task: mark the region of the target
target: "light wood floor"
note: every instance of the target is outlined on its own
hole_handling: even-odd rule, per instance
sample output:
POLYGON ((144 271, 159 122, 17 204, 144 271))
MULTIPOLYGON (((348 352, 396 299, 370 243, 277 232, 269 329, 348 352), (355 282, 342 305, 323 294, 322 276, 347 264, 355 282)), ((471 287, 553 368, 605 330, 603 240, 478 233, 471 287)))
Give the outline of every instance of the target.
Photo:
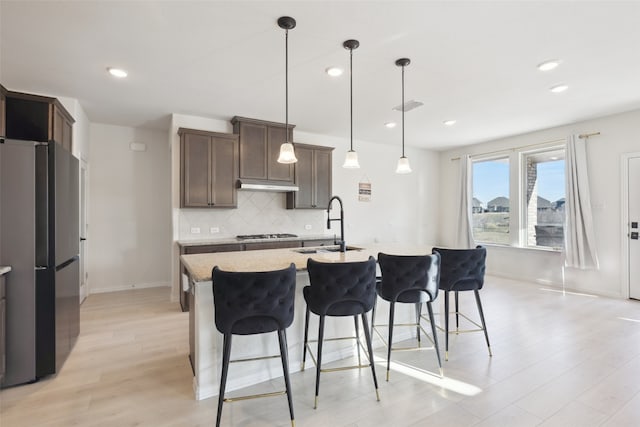
MULTIPOLYGON (((482 294, 494 357, 488 357, 481 333, 452 336, 449 361, 445 363, 445 380, 440 380, 423 372, 437 367, 432 351, 394 353, 391 382, 384 382, 384 348, 377 349, 381 402, 376 402, 369 370, 322 374, 319 409, 313 410, 314 366, 292 376, 297 426, 538 426, 640 426, 640 302, 543 291, 542 286, 489 277, 482 294)), ((214 426, 217 399, 193 400, 191 369, 188 360, 188 317, 170 299, 166 288, 91 295, 81 308, 81 336, 59 375, 30 385, 0 391, 0 426, 214 426)), ((285 396, 224 404, 223 419, 224 426, 289 426, 285 396)), ((462 311, 476 313, 471 293, 462 298, 462 311)), ((280 388, 281 380, 275 380, 252 388, 259 391, 280 388)))

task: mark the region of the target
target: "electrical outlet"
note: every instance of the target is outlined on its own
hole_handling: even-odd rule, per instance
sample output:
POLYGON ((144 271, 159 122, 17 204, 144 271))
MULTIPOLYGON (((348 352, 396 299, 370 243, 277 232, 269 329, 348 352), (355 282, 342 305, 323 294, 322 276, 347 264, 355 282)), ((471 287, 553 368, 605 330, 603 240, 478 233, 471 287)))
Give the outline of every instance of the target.
POLYGON ((192 235, 193 234, 200 234, 200 232, 201 232, 199 227, 191 227, 190 231, 192 235))
POLYGON ((219 227, 210 227, 210 234, 220 233, 218 232, 220 232, 219 227))
POLYGON ((312 229, 312 225, 311 224, 307 224, 304 226, 305 230, 310 230, 312 229))

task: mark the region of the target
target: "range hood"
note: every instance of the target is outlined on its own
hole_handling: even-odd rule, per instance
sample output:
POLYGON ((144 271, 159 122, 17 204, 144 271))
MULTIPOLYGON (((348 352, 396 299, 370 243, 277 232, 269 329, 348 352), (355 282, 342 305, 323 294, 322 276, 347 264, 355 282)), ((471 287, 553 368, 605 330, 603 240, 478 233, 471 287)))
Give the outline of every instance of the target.
POLYGON ((290 183, 274 181, 259 180, 245 179, 239 179, 237 182, 237 188, 240 190, 263 191, 278 192, 287 192, 298 191, 299 187, 297 185, 290 183))

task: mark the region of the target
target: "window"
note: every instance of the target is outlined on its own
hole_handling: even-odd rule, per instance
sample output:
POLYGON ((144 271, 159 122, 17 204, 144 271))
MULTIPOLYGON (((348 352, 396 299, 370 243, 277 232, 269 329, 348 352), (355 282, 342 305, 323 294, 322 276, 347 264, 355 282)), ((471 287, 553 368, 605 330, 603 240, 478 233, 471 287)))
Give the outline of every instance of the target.
POLYGON ((509 160, 508 156, 486 160, 473 161, 472 174, 473 185, 472 214, 472 225, 474 239, 478 242, 500 244, 510 244, 511 240, 509 232, 510 224, 509 179, 510 175, 509 160))
POLYGON ((473 196, 471 209, 472 217, 472 230, 475 241, 484 244, 493 244, 559 250, 564 247, 565 201, 565 147, 559 143, 538 149, 513 149, 510 153, 497 156, 480 158, 472 161, 472 192, 473 196))
POLYGON ((565 193, 565 148, 537 152, 524 154, 522 164, 524 175, 524 200, 523 214, 526 232, 525 245, 531 247, 548 247, 556 249, 564 248, 565 193))

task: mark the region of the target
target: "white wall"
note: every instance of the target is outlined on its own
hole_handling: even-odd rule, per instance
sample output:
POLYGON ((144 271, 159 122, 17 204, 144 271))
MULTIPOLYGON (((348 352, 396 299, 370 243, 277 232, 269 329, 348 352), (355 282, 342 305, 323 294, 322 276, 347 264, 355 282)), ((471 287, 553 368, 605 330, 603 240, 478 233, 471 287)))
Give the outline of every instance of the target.
MULTIPOLYGON (((394 146, 354 141, 354 147, 359 155, 361 169, 351 170, 341 168, 350 142, 345 138, 335 138, 294 130, 294 142, 334 147, 333 156, 333 194, 340 196, 344 203, 345 221, 345 239, 349 244, 402 241, 420 243, 427 243, 435 241, 437 229, 436 225, 438 192, 439 154, 425 150, 406 148, 406 153, 410 160, 414 173, 407 175, 395 174, 396 163, 401 153, 400 141, 394 146), (358 202, 358 184, 361 180, 372 184, 372 202, 358 202)), ((227 121, 173 114, 169 138, 171 142, 172 162, 173 262, 172 271, 174 298, 177 294, 179 264, 178 259, 179 251, 175 241, 180 240, 226 237, 242 234, 273 232, 288 232, 300 235, 339 234, 339 225, 334 222, 331 230, 326 230, 326 212, 322 210, 285 210, 284 193, 239 192, 238 209, 179 209, 180 160, 178 128, 182 127, 228 133, 232 132, 232 125, 227 121), (201 228, 201 235, 190 235, 190 226, 201 228), (245 214, 249 209, 253 212, 259 211, 260 215, 253 215, 251 220, 246 219, 245 214), (215 235, 208 234, 209 227, 219 227, 221 232, 215 235), (303 227, 308 224, 313 225, 310 231, 303 227)))
MULTIPOLYGON (((441 245, 454 246, 455 231, 454 212, 459 191, 457 184, 458 162, 450 160, 466 153, 471 155, 561 139, 573 133, 587 133, 599 131, 601 135, 590 138, 587 143, 587 151, 596 241, 600 263, 600 271, 566 270, 565 283, 567 288, 615 297, 626 297, 628 292, 622 279, 622 244, 626 236, 623 232, 621 206, 622 202, 620 161, 623 153, 640 151, 640 110, 586 121, 444 152, 440 154, 441 185, 439 218, 440 230, 437 241, 441 245)), ((488 250, 488 273, 538 282, 558 287, 562 285, 562 259, 560 253, 530 249, 490 246, 488 250)))
POLYGON ((90 238, 88 242, 89 258, 89 278, 92 293, 129 289, 134 287, 169 286, 171 255, 170 251, 171 233, 170 202, 170 179, 171 173, 169 152, 166 133, 153 130, 98 124, 90 124, 90 148, 92 159, 90 173, 89 191, 91 195, 89 209, 90 238), (147 150, 143 152, 132 152, 129 147, 131 142, 146 143, 147 150))

